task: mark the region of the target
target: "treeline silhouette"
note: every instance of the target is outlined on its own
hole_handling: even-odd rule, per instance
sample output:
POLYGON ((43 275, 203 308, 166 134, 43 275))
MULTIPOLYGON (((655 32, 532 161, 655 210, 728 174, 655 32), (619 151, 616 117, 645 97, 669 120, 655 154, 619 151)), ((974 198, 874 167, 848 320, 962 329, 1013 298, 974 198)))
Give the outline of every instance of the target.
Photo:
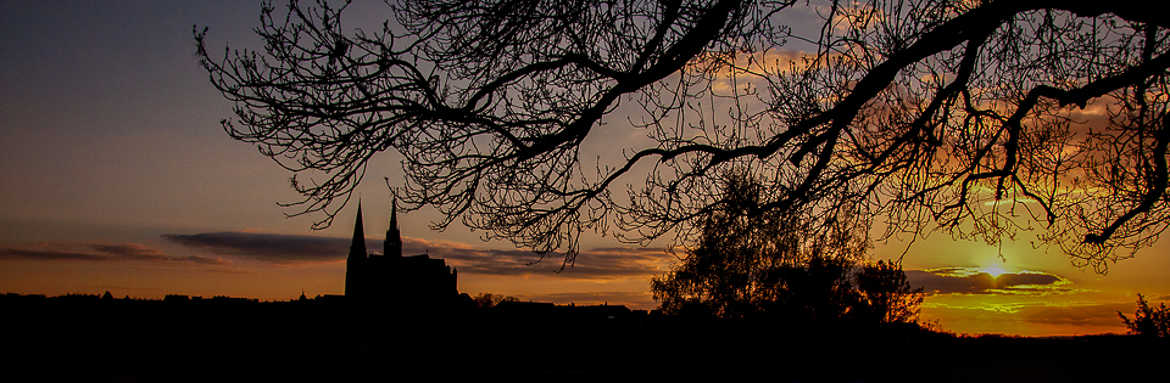
POLYGON ((1143 364, 1166 353, 1166 339, 1120 335, 1065 338, 966 337, 912 327, 861 327, 746 319, 693 319, 608 305, 568 305, 500 300, 488 308, 474 305, 431 313, 406 312, 399 308, 352 304, 339 295, 271 302, 229 297, 198 298, 175 295, 159 300, 116 298, 106 295, 53 296, 0 294, 0 312, 5 313, 6 348, 17 352, 7 359, 8 374, 33 374, 45 380, 80 378, 99 380, 130 376, 133 381, 313 380, 344 381, 370 377, 388 380, 404 377, 443 378, 521 377, 623 380, 634 378, 732 379, 763 376, 773 381, 969 381, 979 377, 1001 381, 1026 381, 1089 377, 1107 380, 1143 373, 1156 364, 1143 364), (1119 353, 1109 350, 1163 350, 1159 353, 1119 353), (1069 363, 1089 357, 1094 363, 1069 363))

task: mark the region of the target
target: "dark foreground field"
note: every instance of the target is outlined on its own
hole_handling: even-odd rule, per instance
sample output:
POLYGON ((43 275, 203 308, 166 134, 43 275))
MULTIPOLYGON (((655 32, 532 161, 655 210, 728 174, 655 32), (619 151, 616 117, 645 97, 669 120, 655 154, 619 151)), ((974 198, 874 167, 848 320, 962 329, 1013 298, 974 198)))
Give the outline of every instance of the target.
POLYGON ((959 337, 913 329, 850 328, 757 322, 692 321, 641 316, 575 315, 466 311, 429 315, 354 307, 340 302, 320 304, 224 302, 199 304, 37 303, 3 300, 5 368, 6 381, 437 381, 506 378, 577 380, 843 382, 899 381, 976 382, 1167 381, 1168 343, 1127 336, 1095 336, 1068 338, 959 337))

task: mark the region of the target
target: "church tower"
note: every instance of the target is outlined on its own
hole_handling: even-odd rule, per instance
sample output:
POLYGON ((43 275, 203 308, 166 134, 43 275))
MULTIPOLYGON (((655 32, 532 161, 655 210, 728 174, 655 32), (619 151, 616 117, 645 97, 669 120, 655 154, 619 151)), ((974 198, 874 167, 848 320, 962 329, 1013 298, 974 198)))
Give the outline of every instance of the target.
POLYGON ((358 204, 357 216, 350 250, 347 258, 345 286, 345 296, 354 296, 363 295, 365 286, 361 286, 364 279, 363 267, 366 263, 367 259, 367 251, 365 243, 361 205, 360 200, 358 204))
POLYGON ((396 199, 392 199, 389 226, 386 232, 383 254, 369 253, 366 245, 362 209, 359 200, 353 236, 346 267, 345 294, 351 302, 381 305, 381 307, 422 313, 440 309, 452 303, 457 296, 457 273, 443 259, 430 258, 429 254, 403 255, 403 243, 398 224, 396 199))
POLYGON ((392 211, 389 220, 389 227, 386 234, 383 251, 385 256, 396 257, 402 257, 402 242, 400 232, 398 225, 396 210, 396 198, 392 200, 392 211))

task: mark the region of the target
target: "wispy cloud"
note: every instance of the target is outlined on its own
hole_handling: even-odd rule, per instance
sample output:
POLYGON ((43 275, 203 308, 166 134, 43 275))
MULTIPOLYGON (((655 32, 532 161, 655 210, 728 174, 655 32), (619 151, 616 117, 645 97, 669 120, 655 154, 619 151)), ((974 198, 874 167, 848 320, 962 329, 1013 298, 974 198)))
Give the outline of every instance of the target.
POLYGON ((928 299, 922 311, 924 317, 940 320, 943 327, 949 330, 969 334, 992 333, 1005 333, 1030 336, 1046 336, 1103 333, 1120 333, 1125 331, 1121 321, 1117 315, 1118 311, 1128 314, 1133 312, 1133 304, 1102 302, 1084 302, 1062 303, 1050 301, 1042 302, 991 304, 948 304, 932 302, 928 299))
POLYGON ((1026 271, 1007 273, 995 276, 972 267, 948 267, 923 270, 906 270, 906 276, 914 287, 921 287, 927 292, 933 294, 1014 294, 1037 295, 1071 292, 1071 281, 1058 275, 1040 271, 1026 271))
POLYGON ((446 246, 440 243, 430 243, 424 240, 411 239, 405 241, 406 248, 418 252, 426 251, 433 256, 447 259, 449 263, 456 266, 460 272, 494 275, 515 275, 536 274, 555 275, 560 277, 582 279, 608 279, 656 275, 664 271, 671 259, 664 248, 596 248, 581 251, 572 265, 564 265, 561 254, 551 254, 542 259, 531 251, 519 250, 482 249, 446 246))
MULTIPOLYGON (((542 259, 531 251, 515 249, 485 249, 464 243, 448 241, 436 241, 405 237, 403 247, 404 255, 425 254, 444 259, 461 273, 492 275, 517 275, 536 274, 581 279, 609 279, 655 275, 662 272, 673 258, 662 248, 596 248, 582 251, 573 265, 563 265, 561 254, 551 254, 542 259)), ((219 255, 280 264, 287 264, 342 261, 347 257, 350 240, 341 238, 241 232, 218 232, 194 234, 166 234, 162 237, 174 243, 219 255)), ((381 241, 367 240, 367 249, 374 251, 383 247, 381 241)))
POLYGON ((1020 314, 1024 320, 1033 323, 1085 326, 1122 326, 1118 313, 1132 314, 1135 304, 1109 303, 1100 304, 1060 305, 1046 305, 1026 307, 1020 310, 1020 314))
MULTIPOLYGON (((213 232, 215 233, 183 234, 162 234, 164 239, 186 247, 209 252, 214 254, 280 264, 297 263, 326 262, 344 260, 348 251, 349 239, 311 236, 239 232, 213 232)), ((367 247, 372 247, 375 243, 367 240, 367 247)))
POLYGON ((137 243, 53 243, 45 242, 31 245, 0 247, 0 258, 45 261, 94 261, 98 262, 137 261, 179 263, 191 263, 211 265, 221 265, 226 263, 223 259, 198 256, 170 256, 159 250, 137 243))

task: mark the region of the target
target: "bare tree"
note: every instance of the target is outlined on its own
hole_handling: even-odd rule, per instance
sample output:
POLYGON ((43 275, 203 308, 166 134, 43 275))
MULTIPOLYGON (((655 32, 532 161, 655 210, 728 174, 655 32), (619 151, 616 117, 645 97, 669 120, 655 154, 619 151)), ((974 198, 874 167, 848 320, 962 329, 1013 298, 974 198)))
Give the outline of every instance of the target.
POLYGON ((808 218, 811 231, 849 225, 866 231, 879 218, 887 229, 878 238, 910 232, 915 238, 936 230, 996 243, 1023 230, 1037 230, 1040 239, 1099 271, 1153 242, 1168 224, 1166 151, 1170 136, 1167 83, 1169 21, 1139 1, 1027 0, 1000 1, 874 0, 857 3, 748 0, 479 1, 435 0, 388 3, 393 17, 377 30, 346 28, 341 20, 344 8, 321 1, 308 7, 293 0, 285 10, 265 4, 257 31, 266 43, 261 51, 231 51, 215 58, 206 50, 206 31, 196 31, 198 54, 215 87, 236 105, 234 118, 222 122, 231 137, 258 145, 261 151, 294 172, 293 186, 306 198, 288 205, 298 214, 323 212, 317 227, 327 226, 352 193, 374 153, 394 149, 402 154, 406 184, 395 190, 411 209, 430 204, 446 215, 437 228, 459 219, 469 227, 544 253, 564 248, 571 263, 582 230, 615 233, 629 240, 650 240, 673 234, 683 243, 695 243, 703 217, 719 206, 719 174, 744 167, 763 183, 761 209, 808 218), (648 140, 646 145, 614 140, 627 149, 622 159, 594 159, 581 146, 618 123, 648 140), (811 21, 816 28, 790 28, 789 23, 811 21))

